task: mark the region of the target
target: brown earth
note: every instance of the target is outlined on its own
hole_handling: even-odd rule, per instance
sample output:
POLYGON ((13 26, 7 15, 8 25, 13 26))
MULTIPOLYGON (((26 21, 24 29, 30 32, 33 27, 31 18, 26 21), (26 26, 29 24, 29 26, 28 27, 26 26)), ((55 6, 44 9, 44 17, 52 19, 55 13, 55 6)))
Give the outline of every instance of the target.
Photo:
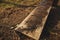
MULTIPOLYGON (((21 23, 23 19, 36 7, 25 7, 27 8, 23 7, 14 7, 16 6, 12 7, 5 7, 5 8, 0 6, 0 40, 30 40, 28 39, 32 40, 32 39, 27 37, 24 35, 20 33, 21 34, 16 34, 16 31, 15 33, 14 29, 18 23, 19 25, 20 21, 21 23), (22 35, 22 36, 21 37, 21 35, 22 35)), ((49 40, 60 40, 60 17, 59 19, 60 15, 59 13, 60 13, 59 11, 60 7, 55 8, 57 9, 52 9, 54 10, 49 16, 44 30, 42 33, 45 33, 41 35, 43 35, 41 39, 39 40, 46 40, 44 39, 49 40), (47 26, 47 27, 46 28, 46 26, 47 26), (48 30, 48 31, 47 32, 47 30, 48 30)), ((58 3, 58 5, 59 5, 59 4, 58 3)), ((18 33, 18 32, 17 31, 17 33, 18 33)))
POLYGON ((32 7, 24 8, 19 7, 21 8, 15 7, 10 7, 8 8, 0 8, 1 9, 0 14, 0 40, 9 40, 7 39, 12 40, 20 40, 20 37, 16 34, 14 30, 10 28, 15 28, 17 24, 18 24, 30 13, 33 9, 33 7, 31 8, 32 7))

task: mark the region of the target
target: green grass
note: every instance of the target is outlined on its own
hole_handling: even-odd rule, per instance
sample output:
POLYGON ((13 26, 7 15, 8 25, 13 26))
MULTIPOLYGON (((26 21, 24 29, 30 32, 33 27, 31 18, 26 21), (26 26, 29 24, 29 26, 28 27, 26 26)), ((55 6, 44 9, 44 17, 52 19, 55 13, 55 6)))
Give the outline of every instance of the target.
POLYGON ((15 6, 11 4, 1 3, 0 2, 0 7, 2 8, 6 8, 13 7, 15 6))
POLYGON ((27 6, 33 5, 41 1, 39 0, 3 0, 1 1, 8 2, 17 4, 24 5, 29 5, 27 6))

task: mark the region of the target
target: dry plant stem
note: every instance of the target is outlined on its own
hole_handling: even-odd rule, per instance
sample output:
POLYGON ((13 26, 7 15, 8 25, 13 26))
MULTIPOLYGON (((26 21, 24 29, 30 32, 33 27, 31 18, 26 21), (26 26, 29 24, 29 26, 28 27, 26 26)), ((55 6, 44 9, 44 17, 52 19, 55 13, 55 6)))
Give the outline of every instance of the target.
POLYGON ((43 0, 38 7, 35 8, 23 21, 19 24, 17 26, 15 29, 15 30, 20 32, 28 36, 34 38, 32 39, 38 40, 44 27, 44 25, 46 21, 49 14, 50 10, 52 7, 53 0, 43 0))

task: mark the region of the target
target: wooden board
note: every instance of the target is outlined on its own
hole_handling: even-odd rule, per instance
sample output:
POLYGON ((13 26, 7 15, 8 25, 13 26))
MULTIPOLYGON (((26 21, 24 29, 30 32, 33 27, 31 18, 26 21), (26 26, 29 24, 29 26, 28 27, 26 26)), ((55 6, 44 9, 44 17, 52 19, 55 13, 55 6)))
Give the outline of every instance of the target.
POLYGON ((16 29, 15 27, 15 30, 20 32, 36 40, 38 40, 41 34, 43 29, 48 16, 51 8, 52 6, 51 7, 53 0, 43 0, 41 4, 39 5, 41 6, 36 7, 24 20, 19 24, 18 24, 16 29))

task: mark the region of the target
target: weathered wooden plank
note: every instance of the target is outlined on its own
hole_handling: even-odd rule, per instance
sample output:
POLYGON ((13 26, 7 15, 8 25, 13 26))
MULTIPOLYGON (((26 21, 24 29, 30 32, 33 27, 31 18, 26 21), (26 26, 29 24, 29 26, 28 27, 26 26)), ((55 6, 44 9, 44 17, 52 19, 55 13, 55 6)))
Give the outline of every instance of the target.
POLYGON ((46 21, 49 14, 50 8, 51 10, 53 0, 43 0, 38 7, 37 7, 24 19, 21 23, 17 25, 17 29, 16 27, 15 30, 20 32, 28 36, 34 38, 32 39, 38 40, 44 27, 44 25, 46 21))

